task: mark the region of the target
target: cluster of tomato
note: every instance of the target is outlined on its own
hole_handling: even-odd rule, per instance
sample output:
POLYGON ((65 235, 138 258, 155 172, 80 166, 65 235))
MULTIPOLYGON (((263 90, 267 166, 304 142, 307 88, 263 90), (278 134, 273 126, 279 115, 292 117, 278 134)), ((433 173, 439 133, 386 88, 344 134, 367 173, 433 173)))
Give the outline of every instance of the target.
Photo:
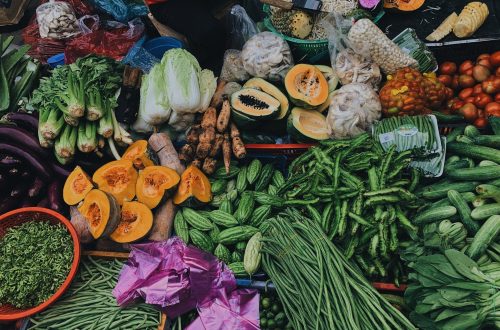
POLYGON ((462 114, 467 121, 472 123, 479 128, 483 128, 487 126, 489 117, 496 116, 500 116, 500 50, 490 54, 483 54, 478 57, 475 62, 467 60, 457 66, 457 64, 452 62, 444 62, 439 67, 439 73, 438 80, 453 91, 453 97, 449 98, 446 108, 443 112, 450 114, 462 114))

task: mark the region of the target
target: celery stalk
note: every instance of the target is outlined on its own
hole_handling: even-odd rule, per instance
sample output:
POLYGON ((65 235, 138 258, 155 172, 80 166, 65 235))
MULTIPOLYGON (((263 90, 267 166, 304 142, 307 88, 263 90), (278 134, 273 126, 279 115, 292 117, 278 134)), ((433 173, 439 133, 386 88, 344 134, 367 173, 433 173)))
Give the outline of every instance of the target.
POLYGON ((66 125, 64 129, 62 134, 56 139, 55 146, 55 151, 57 155, 61 158, 72 158, 75 153, 75 148, 78 132, 78 128, 68 125, 66 125))
POLYGON ((113 124, 112 111, 108 109, 105 110, 107 110, 105 116, 100 119, 97 132, 101 135, 106 138, 108 138, 112 136, 114 131, 113 128, 113 124))
POLYGON ((70 70, 68 74, 67 88, 65 92, 59 95, 63 100, 66 104, 64 112, 72 117, 76 118, 83 117, 85 113, 85 100, 84 79, 78 76, 78 73, 74 72, 70 70))
POLYGON ((81 122, 78 128, 77 146, 80 151, 85 153, 89 153, 95 150, 97 146, 97 123, 95 122, 83 121, 85 122, 81 122))
POLYGON ((46 110, 41 111, 40 116, 39 123, 40 131, 43 137, 48 140, 54 140, 60 133, 64 126, 64 118, 61 112, 56 109, 52 109, 46 110))
POLYGON ((65 165, 66 165, 72 162, 73 161, 73 157, 63 158, 65 157, 59 157, 61 156, 57 154, 57 151, 54 152, 55 157, 60 164, 65 165))
POLYGON ((40 125, 39 127, 38 132, 38 137, 40 146, 44 148, 50 148, 54 146, 54 140, 46 139, 43 135, 40 129, 40 125))
POLYGON ((64 120, 68 125, 76 127, 79 125, 80 119, 72 116, 71 115, 63 114, 64 120))
POLYGON ((91 121, 95 121, 101 119, 105 114, 105 108, 101 93, 98 89, 94 88, 87 93, 87 106, 86 119, 91 121))

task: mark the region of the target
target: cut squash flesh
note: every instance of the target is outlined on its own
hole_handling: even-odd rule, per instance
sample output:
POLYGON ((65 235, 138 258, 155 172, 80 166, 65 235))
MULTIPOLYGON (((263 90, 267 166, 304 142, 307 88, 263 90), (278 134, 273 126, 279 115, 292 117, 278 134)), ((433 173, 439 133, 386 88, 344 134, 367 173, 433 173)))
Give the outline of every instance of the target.
POLYGON ((288 120, 287 129, 290 135, 298 142, 310 142, 324 140, 329 138, 326 121, 326 117, 317 111, 304 109, 296 107, 292 109, 291 113, 288 120))
POLYGON ((92 189, 87 195, 78 210, 88 222, 90 232, 95 239, 111 234, 117 227, 119 218, 119 207, 113 196, 97 189, 92 189))
POLYGON ((136 193, 136 185, 138 174, 130 160, 119 160, 117 161, 113 161, 104 165, 95 172, 93 176, 93 181, 98 185, 99 189, 109 193, 114 196, 119 204, 122 205, 124 201, 129 201, 133 199, 136 193))
POLYGON ((147 235, 153 225, 153 215, 151 210, 143 203, 134 201, 130 202, 125 202, 122 207, 121 211, 120 220, 117 227, 109 237, 114 241, 120 243, 130 243, 139 240, 147 235))
POLYGON ((155 151, 151 150, 146 140, 138 140, 129 146, 123 155, 121 159, 132 161, 133 165, 139 170, 149 166, 152 166, 159 163, 155 151))
POLYGON ((328 97, 329 89, 328 83, 324 75, 318 68, 313 65, 303 64, 299 64, 290 69, 285 78, 285 88, 291 99, 294 104, 307 108, 314 108, 324 103, 328 97))
POLYGON ((288 99, 285 94, 280 91, 277 87, 261 78, 252 78, 246 82, 243 86, 243 88, 250 88, 260 90, 270 95, 276 99, 280 102, 280 114, 274 119, 278 120, 282 119, 286 117, 289 111, 289 103, 288 99))
POLYGON ((64 185, 63 192, 63 198, 66 204, 71 205, 75 205, 82 201, 85 197, 93 188, 93 184, 89 176, 78 166, 77 165, 73 171, 70 174, 66 180, 64 185))
POLYGON ((137 182, 136 189, 136 193, 138 201, 144 204, 151 209, 155 208, 164 198, 170 190, 175 188, 180 181, 180 177, 176 171, 164 166, 149 166, 140 172, 137 182))
POLYGON ((211 186, 210 182, 203 172, 201 172, 195 165, 190 165, 182 174, 180 183, 173 200, 174 204, 194 207, 200 204, 211 202, 212 198, 211 186))
POLYGON ((280 113, 281 104, 276 98, 262 91, 252 88, 245 88, 236 92, 231 95, 231 105, 232 109, 248 117, 259 120, 262 119, 272 119, 277 117, 280 113))
POLYGON ((414 11, 418 9, 424 4, 425 0, 384 0, 384 8, 392 9, 396 9, 402 11, 414 11))
POLYGON ((335 71, 332 67, 324 65, 315 65, 321 72, 327 80, 329 88, 329 93, 333 92, 337 87, 339 82, 339 78, 335 71))

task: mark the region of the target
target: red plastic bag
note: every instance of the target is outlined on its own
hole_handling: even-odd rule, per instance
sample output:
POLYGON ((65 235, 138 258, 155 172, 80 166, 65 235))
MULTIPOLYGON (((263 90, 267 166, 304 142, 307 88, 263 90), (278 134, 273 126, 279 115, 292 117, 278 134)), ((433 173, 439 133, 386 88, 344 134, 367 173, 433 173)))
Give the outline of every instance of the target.
POLYGON ((129 22, 128 26, 117 22, 106 22, 105 26, 96 23, 96 18, 90 17, 82 17, 80 22, 84 21, 89 18, 93 18, 93 22, 90 28, 85 23, 89 33, 77 37, 68 42, 66 47, 65 54, 66 63, 73 63, 77 59, 85 56, 89 54, 96 54, 112 58, 116 60, 121 60, 136 41, 140 38, 144 31, 144 26, 140 19, 135 19, 129 22))
POLYGON ((28 53, 32 57, 42 62, 42 63, 46 63, 48 58, 54 55, 64 52, 66 45, 66 40, 59 40, 48 38, 41 38, 39 32, 39 28, 35 17, 29 25, 24 29, 22 34, 23 38, 25 44, 29 44, 31 48, 28 53))
MULTIPOLYGON (((89 4, 80 0, 64 0, 62 1, 66 2, 71 5, 75 12, 77 16, 78 17, 86 15, 89 15, 95 12, 94 8, 89 4)), ((40 3, 41 4, 48 2, 50 0, 41 0, 40 3)))

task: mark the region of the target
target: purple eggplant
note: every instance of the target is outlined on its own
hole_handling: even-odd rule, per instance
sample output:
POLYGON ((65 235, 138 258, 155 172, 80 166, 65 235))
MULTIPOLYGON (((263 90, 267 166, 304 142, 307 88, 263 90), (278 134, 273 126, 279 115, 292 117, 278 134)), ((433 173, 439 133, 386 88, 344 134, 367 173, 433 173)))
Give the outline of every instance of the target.
POLYGON ((55 162, 51 164, 52 169, 54 173, 55 174, 57 175, 59 179, 64 179, 68 177, 72 170, 67 169, 59 164, 55 162))
POLYGON ((40 207, 48 208, 49 206, 49 201, 48 197, 46 197, 44 198, 38 202, 37 206, 40 207))
POLYGON ((62 183, 58 181, 52 181, 49 185, 47 189, 47 193, 49 202, 49 208, 59 212, 61 212, 64 206, 64 204, 61 199, 62 193, 62 183))
POLYGON ((37 177, 36 177, 31 185, 31 186, 28 191, 28 196, 31 198, 38 196, 44 187, 45 185, 44 181, 37 177))
POLYGON ((41 179, 46 182, 52 179, 52 171, 45 162, 36 155, 32 153, 28 150, 24 150, 14 145, 4 142, 6 143, 0 143, 0 153, 10 154, 11 155, 22 160, 25 165, 29 165, 33 170, 36 175, 41 179))
POLYGON ((2 214, 12 210, 16 208, 21 203, 22 199, 9 196, 5 198, 3 198, 0 202, 0 214, 2 214))
POLYGON ((16 184, 16 186, 12 190, 10 194, 10 196, 22 200, 26 193, 29 188, 29 181, 23 180, 16 184))
POLYGON ((18 159, 9 155, 4 155, 0 157, 0 168, 4 168, 8 169, 21 166, 22 164, 21 160, 18 159))
POLYGON ((48 150, 40 146, 38 139, 33 135, 29 132, 21 128, 11 125, 0 125, 0 140, 8 141, 9 144, 15 145, 24 150, 32 154, 36 154, 37 156, 45 158, 50 159, 51 155, 48 150))
POLYGON ((2 121, 3 120, 16 124, 15 125, 24 129, 36 136, 38 129, 38 120, 37 116, 31 114, 20 112, 12 112, 8 113, 2 117, 2 121))

